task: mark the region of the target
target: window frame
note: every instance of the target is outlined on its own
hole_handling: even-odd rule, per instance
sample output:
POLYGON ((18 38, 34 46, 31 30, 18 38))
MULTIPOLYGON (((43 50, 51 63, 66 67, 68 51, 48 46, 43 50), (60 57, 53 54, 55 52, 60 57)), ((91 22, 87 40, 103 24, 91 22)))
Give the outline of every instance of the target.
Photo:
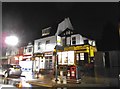
POLYGON ((46 40, 46 45, 49 45, 50 44, 50 40, 46 40))
POLYGON ((27 53, 28 51, 29 53, 32 52, 32 47, 28 47, 27 53), (30 52, 30 50, 31 50, 31 51, 30 52))
POLYGON ((37 50, 40 50, 41 49, 40 45, 41 47, 41 42, 38 42, 37 45, 37 50))
POLYGON ((72 37, 72 45, 75 45, 76 44, 76 36, 72 37), (75 39, 73 39, 74 37, 75 39), (75 43, 73 43, 74 41, 75 43))

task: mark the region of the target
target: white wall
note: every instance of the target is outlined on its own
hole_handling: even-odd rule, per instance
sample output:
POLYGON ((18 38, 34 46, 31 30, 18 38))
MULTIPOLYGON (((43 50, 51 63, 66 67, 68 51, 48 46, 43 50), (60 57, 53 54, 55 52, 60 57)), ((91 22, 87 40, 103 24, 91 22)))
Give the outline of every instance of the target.
MULTIPOLYGON (((44 52, 53 51, 56 45, 56 36, 52 36, 48 37, 35 40, 34 43, 34 53, 39 53, 42 52, 40 53, 44 52), (38 42, 41 42, 41 48, 39 51, 38 48, 38 42), (46 45, 46 41, 49 40, 50 40, 50 44, 48 45, 46 45)), ((74 34, 76 35, 71 35, 71 45, 73 45, 72 42, 72 37, 76 37, 76 45, 79 45, 84 44, 84 40, 88 39, 84 37, 83 37, 79 34, 74 34)), ((67 38, 67 44, 70 44, 70 38, 67 38)), ((64 38, 63 36, 62 39, 64 38)))
MULTIPOLYGON (((72 37, 76 37, 76 45, 84 44, 83 37, 79 34, 74 34, 76 35, 71 35, 71 45, 73 45, 72 42, 72 37)), ((67 44, 70 44, 70 37, 67 37, 67 44)), ((62 37, 63 40, 65 37, 62 37)))
MULTIPOLYGON (((71 40, 72 40, 72 37, 76 37, 76 45, 84 44, 83 37, 80 34, 76 34, 71 36, 71 40)), ((73 42, 71 41, 71 42, 73 42)), ((71 44, 73 44, 71 43, 71 44)))
POLYGON ((55 47, 56 43, 56 36, 51 36, 49 37, 43 38, 35 40, 34 43, 34 53, 45 52, 49 51, 53 51, 55 47), (38 50, 38 42, 41 42, 41 46, 40 50, 38 50), (50 44, 48 45, 46 45, 46 41, 49 40, 50 40, 50 44))
POLYGON ((24 50, 24 54, 27 55, 32 55, 33 53, 33 45, 27 45, 25 50, 25 47, 24 50), (32 47, 32 51, 30 52, 28 52, 29 47, 32 47))

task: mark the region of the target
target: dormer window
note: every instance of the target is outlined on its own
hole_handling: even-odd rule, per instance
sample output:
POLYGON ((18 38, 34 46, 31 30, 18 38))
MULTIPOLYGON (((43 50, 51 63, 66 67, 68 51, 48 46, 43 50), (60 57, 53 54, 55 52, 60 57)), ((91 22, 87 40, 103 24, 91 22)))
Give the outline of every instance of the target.
POLYGON ((50 34, 50 31, 51 27, 49 27, 42 30, 42 36, 45 36, 50 34))

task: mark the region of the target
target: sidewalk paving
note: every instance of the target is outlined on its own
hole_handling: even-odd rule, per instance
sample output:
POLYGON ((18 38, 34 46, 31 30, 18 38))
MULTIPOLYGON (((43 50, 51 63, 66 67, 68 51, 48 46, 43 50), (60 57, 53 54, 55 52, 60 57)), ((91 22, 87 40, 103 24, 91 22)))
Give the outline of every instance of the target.
POLYGON ((56 76, 49 74, 45 75, 39 75, 39 78, 36 80, 30 80, 26 82, 29 83, 34 86, 38 86, 49 87, 111 87, 108 79, 107 78, 105 79, 101 79, 97 78, 97 79, 93 77, 83 77, 80 82, 81 83, 77 83, 75 79, 66 79, 66 83, 65 81, 61 82, 60 79, 60 77, 58 77, 59 81, 55 82, 54 80, 55 78, 54 77, 56 76))

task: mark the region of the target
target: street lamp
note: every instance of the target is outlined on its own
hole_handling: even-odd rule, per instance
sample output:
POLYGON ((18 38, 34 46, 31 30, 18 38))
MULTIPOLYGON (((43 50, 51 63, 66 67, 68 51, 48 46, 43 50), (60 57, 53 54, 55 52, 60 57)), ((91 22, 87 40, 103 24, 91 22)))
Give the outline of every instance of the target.
POLYGON ((6 36, 5 42, 6 44, 12 46, 16 46, 18 43, 18 38, 15 36, 8 36, 7 38, 6 36))
MULTIPOLYGON (((18 44, 18 37, 17 37, 13 35, 9 36, 8 35, 5 39, 5 44, 6 42, 8 51, 12 51, 14 47, 18 44)), ((8 63, 9 64, 11 60, 9 60, 8 63)), ((11 53, 8 54, 11 55, 11 53)), ((6 54, 6 56, 7 56, 7 55, 6 54)))

